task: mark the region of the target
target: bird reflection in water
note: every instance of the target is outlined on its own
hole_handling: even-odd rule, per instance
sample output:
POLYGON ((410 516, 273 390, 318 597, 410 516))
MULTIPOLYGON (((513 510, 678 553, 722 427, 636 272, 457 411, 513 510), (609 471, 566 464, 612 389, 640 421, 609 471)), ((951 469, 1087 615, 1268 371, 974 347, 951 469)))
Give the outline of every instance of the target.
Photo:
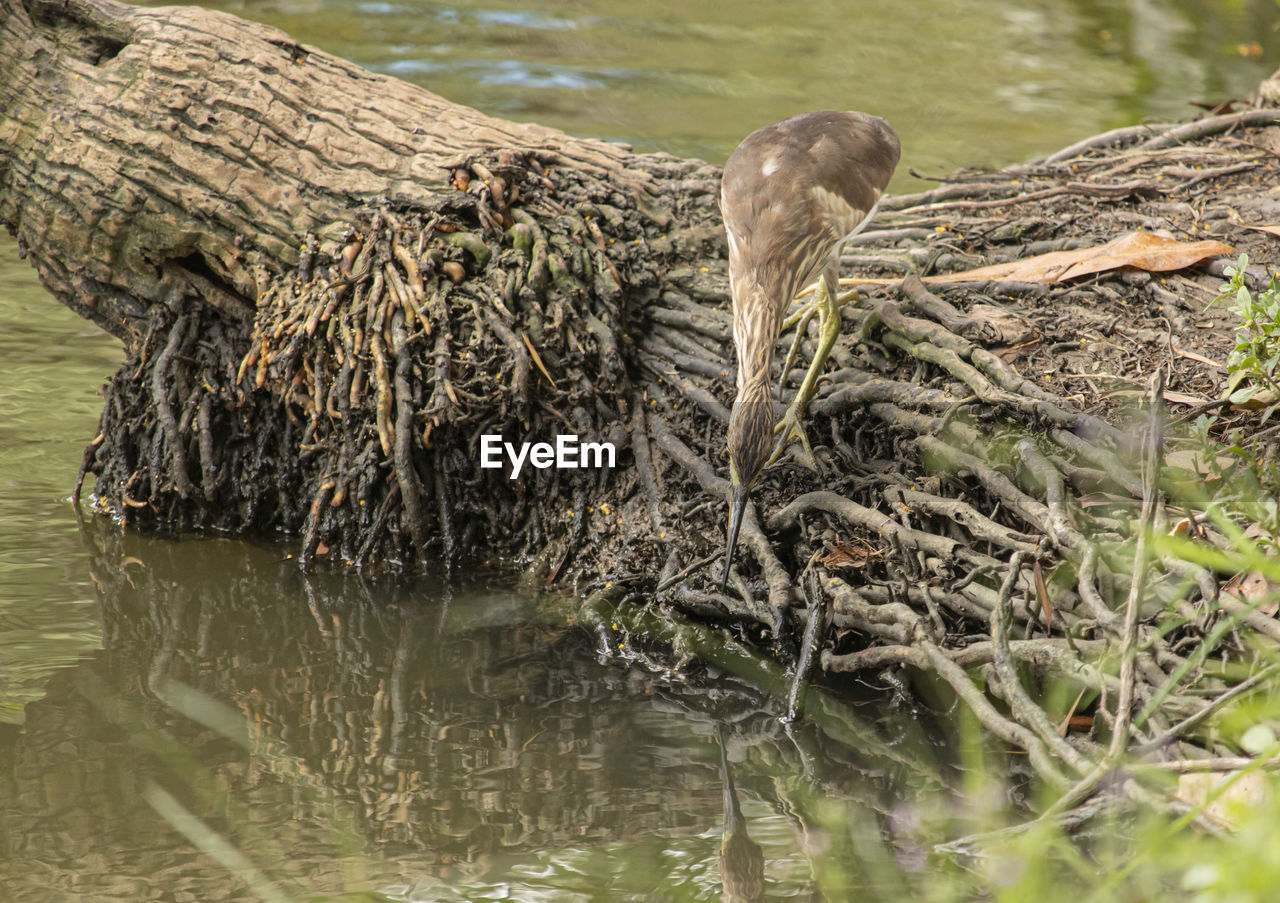
POLYGON ((724 824, 719 859, 722 887, 721 900, 736 903, 754 903, 763 899, 764 862, 762 848, 750 839, 746 830, 746 820, 740 808, 735 785, 730 772, 723 732, 717 731, 723 792, 724 824))

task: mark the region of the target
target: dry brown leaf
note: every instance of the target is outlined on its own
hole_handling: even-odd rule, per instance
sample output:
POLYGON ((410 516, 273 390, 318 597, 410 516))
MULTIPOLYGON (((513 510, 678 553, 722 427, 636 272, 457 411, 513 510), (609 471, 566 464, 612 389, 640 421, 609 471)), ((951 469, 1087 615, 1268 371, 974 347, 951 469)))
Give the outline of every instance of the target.
MULTIPOLYGON (((1204 404, 1208 399, 1174 391, 1167 391, 1161 395, 1166 402, 1196 406, 1204 404)), ((1101 398, 1126 397, 1145 397, 1149 394, 1145 390, 1131 389, 1121 389, 1103 394, 1101 398)))
POLYGON ((1277 592, 1280 588, 1277 584, 1271 583, 1261 572, 1255 571, 1244 574, 1237 574, 1220 589, 1222 593, 1233 597, 1243 604, 1255 605, 1260 599, 1271 597, 1271 601, 1258 605, 1257 612, 1269 617, 1274 616, 1280 607, 1276 600, 1277 592))
POLYGON ((1280 394, 1271 389, 1261 389, 1254 395, 1242 403, 1231 403, 1231 411, 1252 411, 1261 410, 1270 406, 1280 400, 1280 394))
MULTIPOLYGON (((1211 470, 1202 449, 1180 449, 1169 452, 1165 455, 1165 464, 1169 467, 1193 472, 1202 476, 1211 475, 1211 470)), ((1235 458, 1225 452, 1215 456, 1216 463, 1220 469, 1228 469, 1235 464, 1235 458)))
POLYGON ((1176 344, 1172 346, 1175 354, 1183 358, 1196 361, 1213 367, 1219 370, 1227 369, 1221 364, 1211 359, 1197 353, 1180 348, 1176 344))
POLYGON ((1078 732, 1082 730, 1086 732, 1092 729, 1093 716, 1077 715, 1077 711, 1084 697, 1087 687, 1082 687, 1067 713, 1057 727, 1058 736, 1065 737, 1070 732, 1074 730, 1078 732), (1083 722, 1087 723, 1082 726, 1083 722))
POLYGON ((1207 111, 1212 115, 1218 115, 1231 113, 1235 111, 1234 104, 1238 102, 1238 98, 1215 103, 1207 103, 1195 101, 1190 101, 1190 104, 1199 108, 1207 111))
POLYGON ((1253 522, 1244 529, 1244 537, 1256 540, 1262 540, 1268 542, 1274 541, 1270 531, 1257 522, 1253 522))
POLYGON ((1050 628, 1053 608, 1044 577, 1041 562, 1037 559, 1033 564, 1033 575, 1036 592, 1040 602, 1045 621, 1046 630, 1050 628))
POLYGON ((1198 396, 1172 391, 1165 391, 1162 397, 1166 402, 1191 406, 1198 406, 1206 403, 1207 399, 1198 396))
POLYGON ((1165 466, 1200 472, 1201 458, 1199 450, 1189 449, 1182 449, 1167 453, 1165 457, 1165 466))
POLYGON ((1024 356, 1024 349, 1037 345, 1040 342, 1038 338, 1012 345, 1004 346, 993 346, 989 349, 995 354, 1007 363, 1014 363, 1020 358, 1024 356))
POLYGON ((1072 715, 1067 721, 1066 725, 1068 733, 1087 733, 1092 730, 1094 720, 1092 715, 1072 715))
MULTIPOLYGON (((1241 776, 1210 804, 1205 809, 1206 814, 1226 825, 1234 825, 1230 811, 1244 807, 1256 807, 1265 803, 1267 795, 1267 777, 1259 770, 1241 776)), ((1177 799, 1192 807, 1198 807, 1204 804, 1211 792, 1228 774, 1217 772, 1195 772, 1179 775, 1177 799)))
POLYGON ((1280 237, 1280 225, 1274 224, 1265 224, 1251 225, 1236 221, 1234 224, 1242 228, 1269 233, 1274 236, 1280 237))
POLYGON ((1235 249, 1220 242, 1209 240, 1185 242, 1159 236, 1149 232, 1130 232, 1100 246, 1068 251, 1053 252, 1017 261, 956 273, 927 277, 924 281, 947 282, 996 280, 1035 283, 1052 283, 1127 266, 1149 271, 1170 271, 1184 268, 1210 257, 1234 253, 1235 249))
POLYGON ((1090 492, 1079 497, 1078 504, 1083 508, 1089 508, 1103 506, 1134 503, 1132 498, 1104 492, 1090 492))
POLYGON ((874 549, 864 545, 856 545, 837 539, 833 544, 832 550, 827 555, 814 559, 820 564, 828 568, 863 568, 876 553, 874 549))
MULTIPOLYGON (((1220 242, 1209 240, 1185 242, 1159 236, 1149 232, 1130 232, 1102 245, 1068 251, 1053 252, 1024 259, 966 271, 924 277, 924 283, 973 282, 992 280, 1037 283, 1053 283, 1123 267, 1131 267, 1153 272, 1173 271, 1187 267, 1211 257, 1235 254, 1236 249, 1220 242)), ((839 284, 843 286, 864 285, 891 285, 900 282, 900 278, 858 278, 840 278, 839 284)))

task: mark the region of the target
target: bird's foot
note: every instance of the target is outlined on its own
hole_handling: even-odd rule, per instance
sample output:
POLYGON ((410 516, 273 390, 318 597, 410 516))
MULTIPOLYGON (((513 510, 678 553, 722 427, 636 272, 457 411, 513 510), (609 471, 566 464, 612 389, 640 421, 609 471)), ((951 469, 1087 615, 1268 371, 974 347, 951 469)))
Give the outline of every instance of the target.
POLYGON ((765 466, 770 466, 778 462, 787 451, 793 441, 798 440, 800 447, 796 452, 797 459, 808 469, 817 472, 819 468, 802 423, 807 405, 803 404, 798 399, 790 405, 780 421, 775 425, 774 434, 776 438, 774 450, 765 466))

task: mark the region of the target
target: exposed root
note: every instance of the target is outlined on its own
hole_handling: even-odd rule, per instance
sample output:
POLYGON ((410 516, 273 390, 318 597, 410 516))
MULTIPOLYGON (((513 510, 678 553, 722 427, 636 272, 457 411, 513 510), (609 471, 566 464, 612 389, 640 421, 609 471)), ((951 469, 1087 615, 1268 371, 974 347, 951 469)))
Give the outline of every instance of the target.
MULTIPOLYGON (((1116 272, 1062 285, 922 283, 917 276, 1102 240, 1138 221, 1187 231, 1220 220, 1209 187, 1274 175, 1275 160, 1254 146, 1208 136, 1276 121, 1270 110, 1173 128, 1119 130, 1005 174, 974 174, 922 194, 886 199, 878 229, 859 235, 850 259, 904 280, 846 300, 845 326, 807 424, 821 472, 779 466, 764 474, 743 519, 743 557, 724 596, 715 591, 728 483, 720 450, 733 392, 733 353, 709 168, 669 160, 671 181, 647 211, 590 170, 563 171, 551 160, 500 154, 459 164, 456 194, 427 209, 379 203, 307 240, 298 274, 269 282, 250 332, 211 309, 156 323, 109 389, 100 442, 85 455, 101 496, 127 521, 171 529, 284 530, 301 536, 301 558, 451 567, 456 555, 527 560, 540 586, 626 583, 630 599, 649 598, 695 625, 727 622, 799 670, 790 687, 791 711, 803 711, 803 679, 811 664, 827 676, 907 667, 936 673, 995 736, 1025 752, 1032 771, 1077 799, 1134 750, 1152 759, 1220 761, 1223 742, 1210 734, 1210 716, 1257 686, 1252 644, 1280 642, 1276 620, 1220 593, 1211 572, 1146 553, 1148 533, 1175 519, 1204 520, 1180 488, 1201 478, 1166 458, 1193 445, 1185 434, 1148 432, 1144 464, 1141 428, 1166 419, 1158 391, 1136 415, 1148 374, 1160 369, 1184 402, 1218 392, 1216 375, 1180 363, 1213 358, 1186 350, 1195 329, 1174 324, 1175 308, 1203 312, 1210 277, 1116 272), (547 443, 564 432, 617 447, 615 470, 480 469, 480 436, 547 443), (1051 710, 1042 687, 1050 679, 1071 685, 1072 710, 1051 710)), ((779 348, 812 349, 804 322, 779 348)))
MULTIPOLYGON (((1105 409, 1081 410, 1081 393, 1064 396, 1025 374, 1045 359, 1025 308, 1012 319, 990 304, 1031 299, 1042 330, 1055 300, 1083 301, 1075 286, 925 284, 913 275, 844 306, 845 340, 832 355, 838 365, 811 406, 811 435, 832 437, 818 452, 822 474, 774 469, 753 493, 774 552, 750 547, 763 576, 755 592, 777 600, 770 558, 777 558, 796 587, 819 561, 816 613, 830 603, 833 631, 826 635, 820 666, 828 673, 877 673, 903 666, 939 674, 993 734, 1027 752, 1030 768, 1077 803, 1130 753, 1181 760, 1212 759, 1217 745, 1202 731, 1211 714, 1258 684, 1249 675, 1250 643, 1275 643, 1277 623, 1234 597, 1220 596, 1210 572, 1185 563, 1151 559, 1141 547, 1149 530, 1186 512, 1153 498, 1153 488, 1185 486, 1189 475, 1154 459, 1189 445, 1184 433, 1161 440, 1143 426, 1166 419, 1158 394, 1141 417, 1105 409), (1079 687, 1071 712, 1047 709, 1042 684, 1050 679, 1079 687), (1066 734, 1067 714, 1088 724, 1086 733, 1066 734), (1223 617, 1250 628, 1252 639, 1222 625, 1223 617), (1241 670, 1206 667, 1213 656, 1241 670)), ((981 260, 955 255, 949 265, 970 267, 1001 259, 1010 240, 1021 254, 1088 242, 1059 239, 1029 250, 1015 219, 957 220, 959 216, 1052 202, 1074 207, 1054 213, 1061 222, 1105 202, 1122 222, 1126 209, 1164 198, 1194 199, 1208 182, 1251 173, 1269 164, 1219 143, 1181 150, 1206 164, 1202 171, 1156 151, 1172 142, 1275 118, 1274 111, 1178 129, 1144 145, 1128 172, 1146 174, 1121 184, 1079 182, 1100 163, 1073 155, 1018 171, 1019 183, 968 180, 917 196, 892 199, 881 230, 863 234, 846 263, 896 272, 919 271, 918 241, 932 237, 985 250, 981 260), (913 253, 904 270, 895 260, 899 250, 913 253), (978 236, 962 242, 955 229, 978 236)), ((675 412, 681 399, 704 410, 689 371, 730 390, 709 365, 691 367, 684 348, 646 344, 668 376, 649 391, 666 395, 663 406, 675 412)), ((658 447, 706 493, 723 493, 723 481, 664 428, 658 447)), ((1165 303, 1145 278, 1117 274, 1094 281, 1102 296, 1165 303)), ((674 578, 665 581, 658 597, 678 602, 687 588, 674 578)), ((816 631, 807 611, 790 608, 787 617, 816 631)), ((1148 134, 1140 129, 1106 139, 1107 145, 1148 134)), ((1126 160, 1122 152, 1106 159, 1112 176, 1126 160)), ((1132 784, 1133 798, 1150 803, 1149 791, 1132 784)), ((718 530, 690 556, 715 547, 718 530)), ((927 260, 941 269, 950 255, 945 251, 927 260)), ((791 336, 783 335, 777 358, 784 359, 791 336)))

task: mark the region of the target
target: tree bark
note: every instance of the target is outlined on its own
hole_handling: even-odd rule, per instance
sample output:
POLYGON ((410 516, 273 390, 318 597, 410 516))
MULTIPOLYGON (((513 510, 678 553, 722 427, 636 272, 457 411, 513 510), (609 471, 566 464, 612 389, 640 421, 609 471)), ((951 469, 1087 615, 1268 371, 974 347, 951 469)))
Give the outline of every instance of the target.
POLYGON ((551 164, 610 174, 620 197, 649 202, 663 179, 646 166, 670 167, 675 159, 638 157, 621 145, 570 137, 550 128, 504 122, 301 44, 278 30, 196 7, 141 9, 105 0, 6 0, 0 7, 0 104, 0 218, 31 255, 44 282, 59 299, 126 342, 139 342, 148 330, 152 306, 211 305, 232 321, 249 321, 265 282, 297 264, 301 236, 322 230, 371 199, 424 208, 462 201, 451 185, 452 172, 471 156, 504 150, 534 154, 551 164))
POLYGON ((584 440, 624 440, 632 396, 623 364, 628 316, 668 291, 682 297, 723 291, 723 263, 715 247, 714 167, 496 119, 302 45, 276 30, 198 8, 136 9, 107 0, 35 1, 0 6, 0 215, 55 297, 124 341, 129 360, 110 388, 101 438, 85 459, 100 501, 131 522, 157 528, 300 532, 305 556, 327 548, 348 560, 450 561, 455 551, 536 552, 567 536, 563 504, 587 498, 587 474, 515 484, 496 473, 476 479, 479 430, 547 441, 568 425, 584 440), (458 492, 447 472, 466 480, 470 490, 458 492), (304 294, 317 309, 297 317, 304 294))

